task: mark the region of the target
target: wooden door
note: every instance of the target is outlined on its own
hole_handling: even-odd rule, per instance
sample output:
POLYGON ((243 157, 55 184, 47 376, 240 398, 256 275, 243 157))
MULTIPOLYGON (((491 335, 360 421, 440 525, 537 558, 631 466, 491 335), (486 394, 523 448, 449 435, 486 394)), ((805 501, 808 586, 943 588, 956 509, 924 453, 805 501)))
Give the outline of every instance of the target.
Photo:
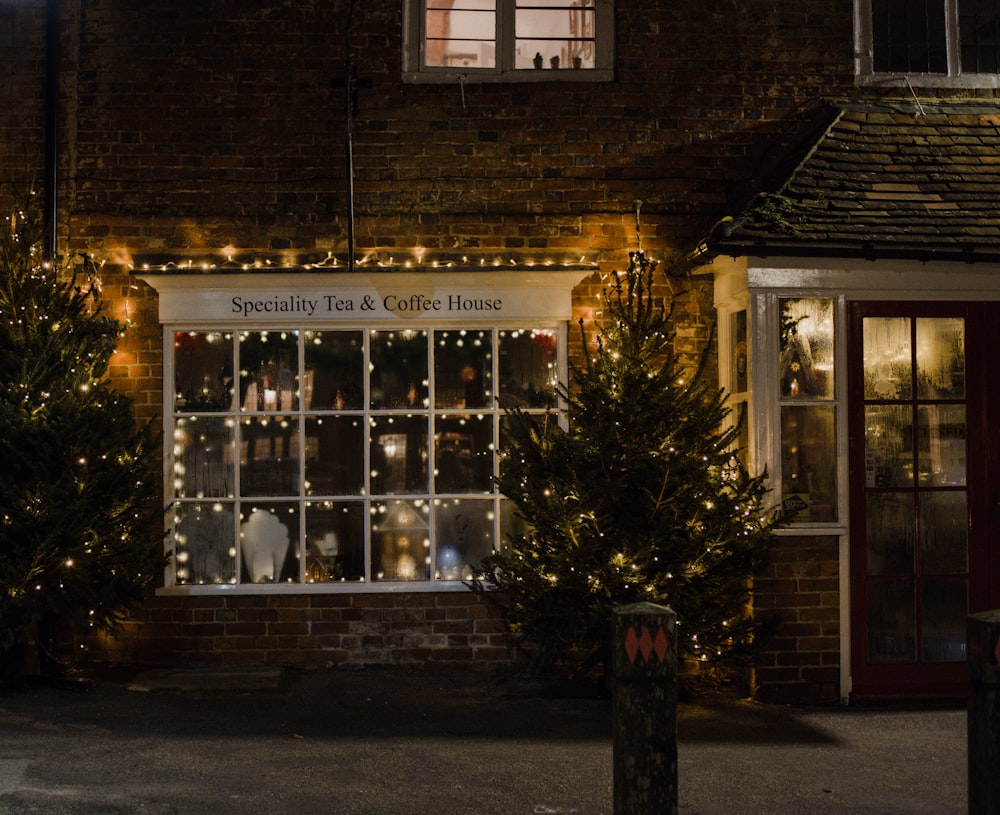
POLYGON ((947 304, 858 302, 851 305, 849 332, 849 376, 852 660, 853 696, 857 698, 923 698, 964 696, 966 688, 966 615, 994 606, 999 601, 996 547, 1000 482, 998 467, 998 389, 991 383, 1000 373, 1000 309, 997 304, 967 303, 947 304))

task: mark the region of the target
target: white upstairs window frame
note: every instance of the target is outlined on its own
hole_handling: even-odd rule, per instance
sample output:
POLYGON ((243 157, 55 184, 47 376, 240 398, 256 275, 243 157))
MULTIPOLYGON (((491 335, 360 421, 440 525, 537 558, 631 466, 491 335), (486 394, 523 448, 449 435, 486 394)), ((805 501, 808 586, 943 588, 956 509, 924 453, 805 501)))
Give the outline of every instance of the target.
MULTIPOLYGON (((437 65, 428 56, 433 50, 428 33, 429 5, 446 6, 439 0, 403 0, 403 31, 402 76, 404 81, 412 83, 519 82, 563 81, 574 82, 605 82, 614 80, 614 0, 499 0, 471 2, 467 0, 455 0, 455 5, 488 6, 493 8, 463 9, 470 15, 479 12, 484 20, 493 19, 493 40, 480 40, 493 43, 492 65, 477 65, 472 62, 437 65), (525 20, 517 13, 549 15, 571 7, 575 3, 586 4, 585 16, 593 20, 593 30, 579 32, 579 41, 590 51, 579 62, 558 45, 558 39, 539 34, 537 41, 518 28, 525 20), (522 45, 535 53, 519 53, 522 45), (551 47, 545 49, 546 38, 551 47)), ((463 10, 439 8, 438 12, 463 10)))

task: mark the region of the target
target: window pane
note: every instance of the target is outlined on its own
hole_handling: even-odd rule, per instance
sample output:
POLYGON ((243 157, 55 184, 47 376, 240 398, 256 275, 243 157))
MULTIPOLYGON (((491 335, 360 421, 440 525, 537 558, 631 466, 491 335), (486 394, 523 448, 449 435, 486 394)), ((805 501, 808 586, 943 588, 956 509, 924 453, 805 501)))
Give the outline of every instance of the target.
POLYGON ((201 412, 224 411, 231 409, 233 396, 233 337, 232 333, 188 331, 174 333, 175 409, 179 412, 201 412))
POLYGON ((234 583, 236 579, 236 552, 234 543, 235 521, 233 504, 226 502, 176 503, 174 514, 174 548, 175 576, 177 584, 211 584, 234 583))
POLYGON ((806 398, 832 399, 834 395, 833 359, 834 347, 833 301, 829 299, 810 298, 806 299, 787 299, 781 301, 780 351, 780 381, 782 398, 802 399, 806 398))
POLYGON ((372 579, 378 581, 430 580, 430 561, 429 508, 427 502, 421 500, 411 501, 396 500, 373 504, 371 512, 372 560, 372 579))
POLYGON ((493 405, 492 383, 492 332, 479 330, 450 330, 434 332, 435 408, 485 408, 493 405))
POLYGON ((963 318, 918 318, 916 322, 916 337, 917 395, 919 399, 961 399, 965 397, 965 326, 963 318))
POLYGON ((491 417, 480 415, 446 415, 435 418, 435 492, 440 493, 491 493, 493 488, 494 454, 494 424, 491 417))
POLYGON ((913 397, 910 319, 906 318, 865 318, 863 324, 864 372, 864 395, 866 399, 893 400, 906 400, 913 397))
POLYGON ((412 407, 428 407, 428 368, 427 331, 373 331, 370 335, 370 368, 371 390, 370 402, 373 409, 387 409, 412 407))
POLYGON ((870 663, 899 663, 915 661, 916 655, 915 608, 914 583, 909 580, 869 581, 867 594, 868 608, 868 655, 870 663))
POLYGON ((240 426, 240 494, 246 496, 284 495, 299 495, 299 459, 298 420, 283 416, 244 417, 240 426))
POLYGON ((947 54, 944 4, 943 0, 872 0, 873 69, 878 72, 923 73, 947 73, 947 54))
POLYGON ((919 483, 923 486, 963 486, 966 482, 966 422, 964 405, 926 405, 918 407, 918 437, 919 483))
POLYGON ((240 334, 240 397, 242 409, 246 411, 288 411, 298 409, 298 332, 282 331, 255 331, 240 334))
POLYGON ((264 583, 287 582, 298 582, 299 509, 296 502, 280 502, 282 503, 245 504, 241 516, 239 535, 242 561, 241 582, 264 583))
POLYGON ((364 359, 363 334, 359 331, 337 332, 318 332, 310 331, 305 334, 304 358, 305 362, 305 378, 303 398, 303 409, 308 410, 354 410, 364 408, 364 359))
POLYGON ((455 0, 451 2, 438 2, 428 0, 425 18, 425 38, 424 61, 430 67, 494 68, 496 64, 496 38, 497 20, 495 0, 455 0))
POLYGON ((963 579, 943 579, 924 581, 921 600, 922 658, 927 661, 966 661, 966 635, 968 610, 967 581, 963 579))
POLYGON ((543 9, 518 7, 515 21, 515 31, 518 38, 532 38, 540 40, 559 40, 574 39, 593 36, 594 10, 566 7, 564 3, 562 8, 543 9))
POLYGON ((870 405, 865 407, 865 429, 866 483, 868 487, 891 487, 912 486, 914 477, 912 410, 909 406, 889 405, 870 405))
POLYGON ((234 443, 233 420, 229 417, 189 417, 176 419, 174 434, 174 495, 180 498, 229 497, 234 495, 234 464, 233 457, 234 443))
POLYGON ((866 507, 867 572, 873 575, 912 575, 914 571, 914 533, 915 513, 914 496, 912 492, 902 493, 868 493, 866 507))
POLYGON ((365 526, 366 516, 362 502, 344 502, 324 501, 306 503, 306 535, 307 545, 306 582, 332 582, 365 580, 365 526))
POLYGON ((968 567, 968 523, 967 496, 964 491, 923 491, 920 495, 920 511, 919 515, 921 570, 923 574, 964 573, 968 567))
POLYGON ((500 520, 500 537, 497 548, 503 550, 508 540, 512 537, 518 539, 529 534, 530 526, 521 515, 516 505, 513 501, 502 499, 499 504, 500 520))
POLYGON ((371 493, 378 495, 429 493, 427 457, 428 453, 428 422, 426 416, 380 416, 370 421, 371 445, 371 493))
POLYGON ((1000 4, 995 0, 962 0, 959 4, 959 32, 961 44, 961 68, 963 73, 1000 73, 1000 4))
POLYGON ((729 389, 734 393, 745 393, 748 388, 748 354, 747 331, 747 310, 742 310, 731 315, 731 347, 730 351, 731 365, 729 389))
POLYGON ((364 470, 365 422, 362 416, 324 416, 306 419, 305 424, 305 495, 359 495, 364 493, 364 470))
POLYGON ((494 505, 492 501, 469 499, 436 499, 434 503, 434 513, 436 529, 437 555, 435 578, 445 580, 471 579, 472 567, 476 567, 494 550, 494 505))
POLYGON ((835 410, 833 406, 782 406, 781 411, 782 480, 782 499, 783 511, 787 519, 794 522, 828 522, 837 520, 837 488, 835 442, 835 410))
POLYGON ((538 330, 532 331, 499 331, 499 389, 502 407, 547 408, 556 406, 557 358, 557 333, 550 330, 538 330))
POLYGON ((515 67, 520 69, 539 68, 553 69, 564 68, 596 68, 595 29, 596 14, 592 0, 579 3, 571 3, 564 0, 548 0, 544 2, 527 1, 517 3, 515 14, 515 67))

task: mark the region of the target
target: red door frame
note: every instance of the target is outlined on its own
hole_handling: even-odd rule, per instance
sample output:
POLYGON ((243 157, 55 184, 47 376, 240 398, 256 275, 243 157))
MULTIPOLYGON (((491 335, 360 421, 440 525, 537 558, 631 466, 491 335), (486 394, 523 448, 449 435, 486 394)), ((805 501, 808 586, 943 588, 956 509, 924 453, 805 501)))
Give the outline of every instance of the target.
POLYGON ((967 662, 939 663, 867 664, 866 487, 862 341, 863 317, 964 317, 966 322, 967 476, 969 515, 969 611, 973 613, 995 607, 1000 600, 1000 555, 994 542, 1000 530, 1000 410, 1000 384, 993 381, 992 371, 999 373, 1000 303, 946 303, 853 301, 848 307, 848 421, 849 429, 851 649, 852 697, 859 700, 902 698, 960 698, 967 694, 967 662), (989 473, 998 474, 993 484, 989 473), (991 413, 999 421, 989 421, 991 413))

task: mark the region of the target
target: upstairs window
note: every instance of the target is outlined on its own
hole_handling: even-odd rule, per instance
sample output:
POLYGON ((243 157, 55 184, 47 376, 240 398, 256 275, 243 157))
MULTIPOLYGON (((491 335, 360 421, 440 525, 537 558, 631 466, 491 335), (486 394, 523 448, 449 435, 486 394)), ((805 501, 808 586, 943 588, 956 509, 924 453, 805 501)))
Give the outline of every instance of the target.
POLYGON ((904 78, 926 85, 996 86, 996 78, 1000 71, 1000 0, 858 0, 857 63, 860 80, 876 81, 880 78, 904 78))
POLYGON ((608 80, 612 78, 613 31, 613 0, 407 0, 404 6, 404 78, 410 81, 467 81, 608 80))

